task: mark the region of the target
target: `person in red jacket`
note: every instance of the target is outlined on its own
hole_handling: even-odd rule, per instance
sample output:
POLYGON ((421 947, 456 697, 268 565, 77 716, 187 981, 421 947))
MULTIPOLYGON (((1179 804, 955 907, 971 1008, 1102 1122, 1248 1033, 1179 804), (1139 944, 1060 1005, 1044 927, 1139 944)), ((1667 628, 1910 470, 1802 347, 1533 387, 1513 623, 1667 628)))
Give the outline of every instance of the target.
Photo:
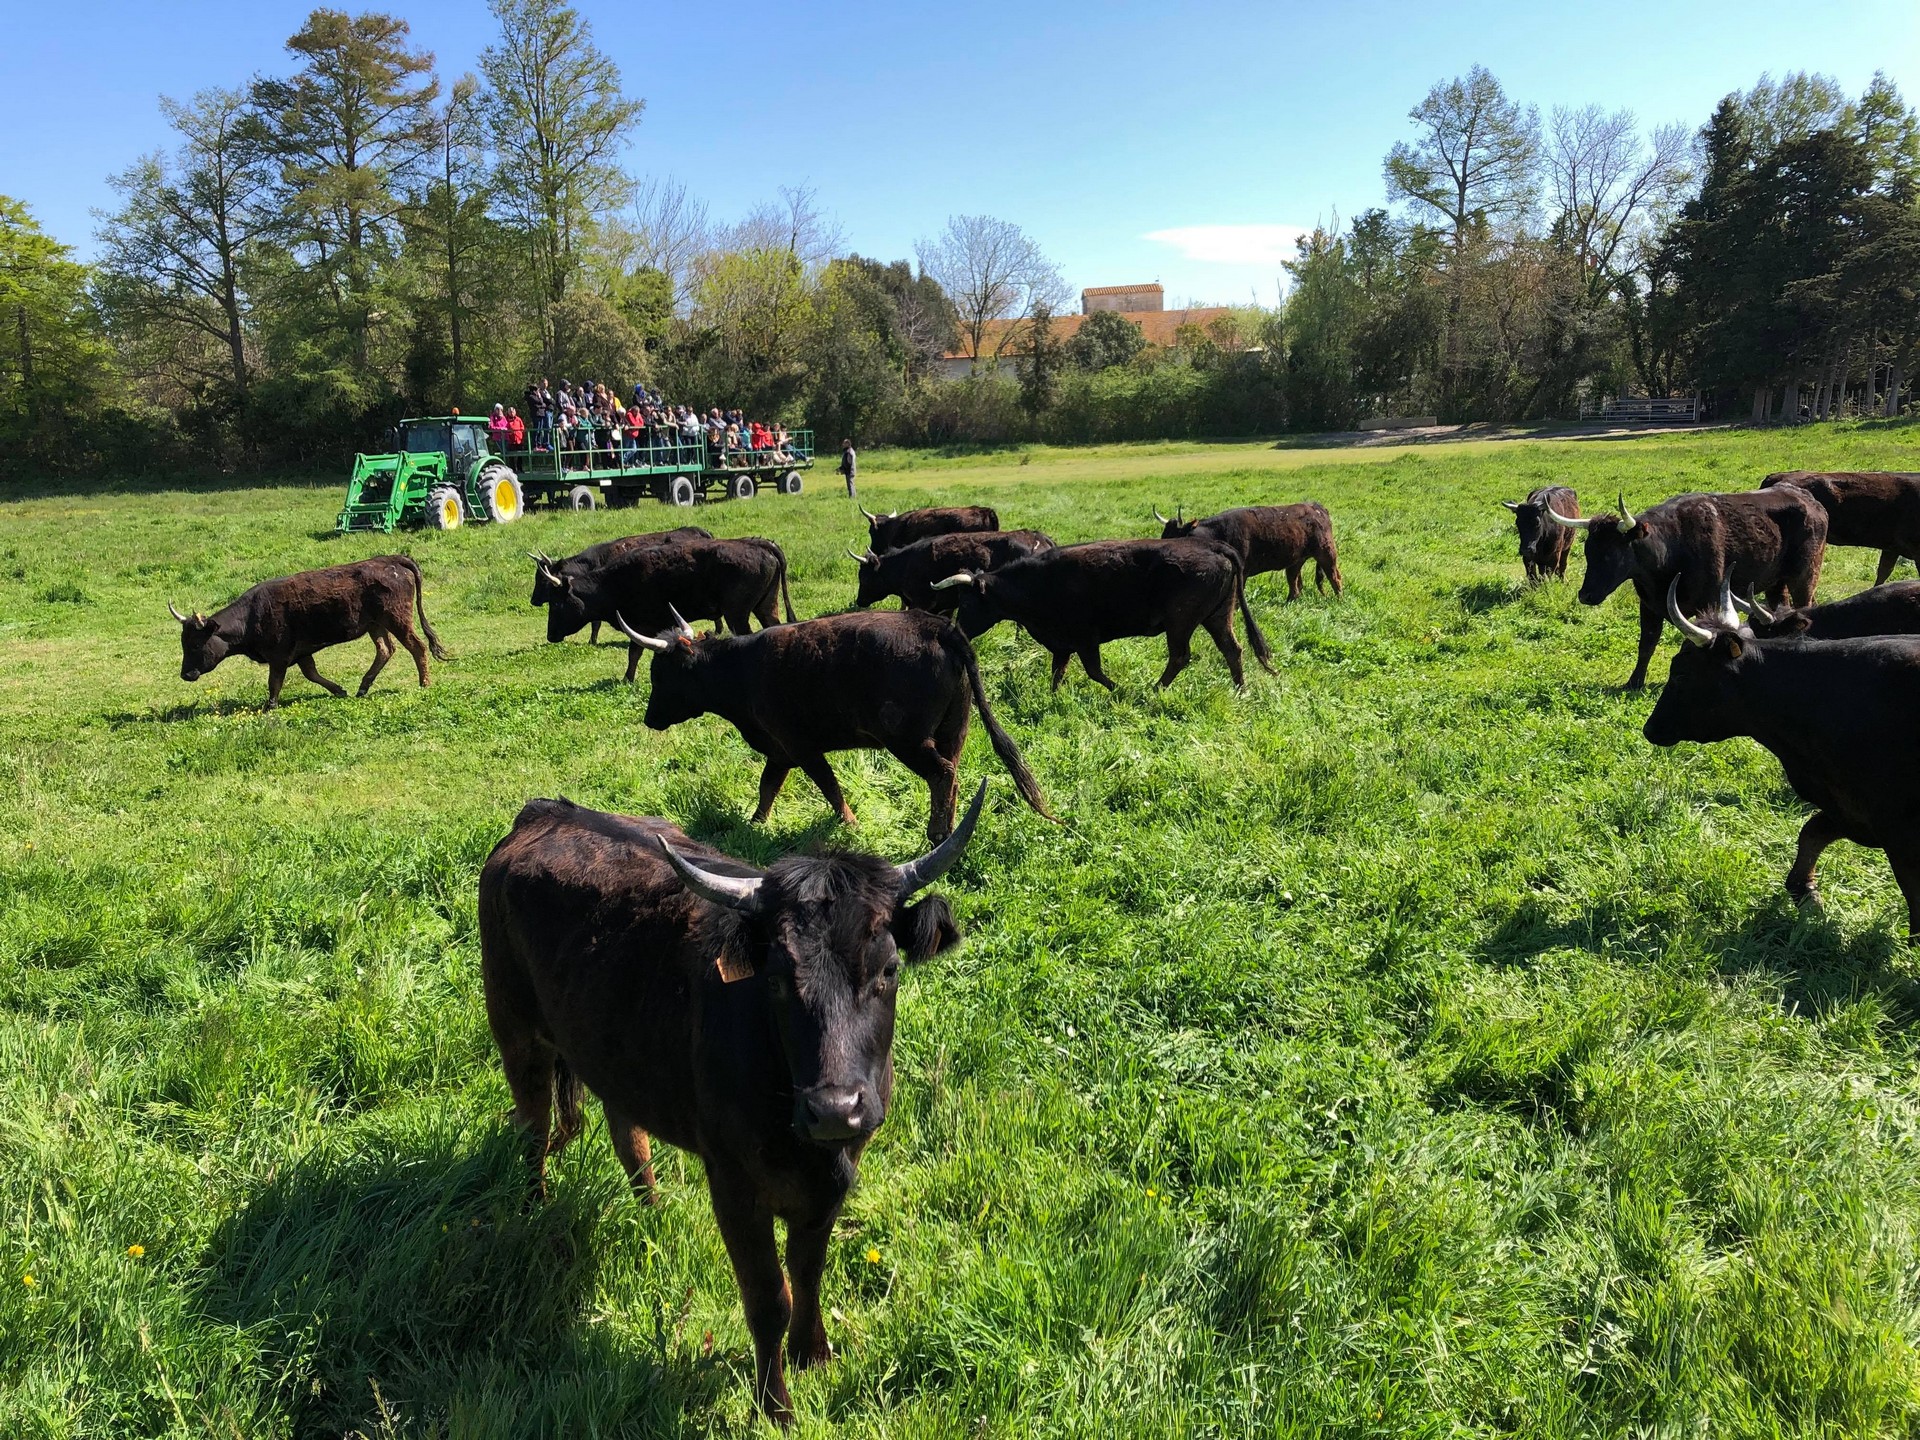
POLYGON ((517 409, 510 407, 507 412, 507 436, 510 448, 516 450, 523 449, 526 437, 526 425, 524 419, 519 416, 517 409))

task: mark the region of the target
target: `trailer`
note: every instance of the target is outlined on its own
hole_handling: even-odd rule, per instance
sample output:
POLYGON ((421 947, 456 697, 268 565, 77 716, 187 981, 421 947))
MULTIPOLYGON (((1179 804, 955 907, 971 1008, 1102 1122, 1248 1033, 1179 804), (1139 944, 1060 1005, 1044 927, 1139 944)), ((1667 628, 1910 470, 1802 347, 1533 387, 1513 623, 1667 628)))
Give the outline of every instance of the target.
POLYGON ((596 431, 591 443, 570 442, 572 448, 534 445, 531 433, 520 447, 508 448, 503 457, 516 471, 527 503, 556 508, 588 509, 653 500, 680 506, 718 499, 751 500, 763 489, 792 496, 802 493, 803 473, 814 465, 812 431, 792 432, 783 447, 713 449, 702 434, 688 439, 675 430, 651 431, 635 438, 596 431))

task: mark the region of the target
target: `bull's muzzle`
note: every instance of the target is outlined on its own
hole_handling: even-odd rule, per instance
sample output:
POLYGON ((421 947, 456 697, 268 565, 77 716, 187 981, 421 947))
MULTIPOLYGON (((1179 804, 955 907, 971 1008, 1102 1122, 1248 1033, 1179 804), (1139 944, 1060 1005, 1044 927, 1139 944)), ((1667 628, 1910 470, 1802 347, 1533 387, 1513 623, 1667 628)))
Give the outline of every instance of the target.
POLYGON ((796 1096, 794 1121, 797 1132, 815 1143, 829 1145, 845 1144, 869 1135, 878 1128, 881 1118, 878 1105, 863 1086, 840 1086, 822 1085, 801 1092, 796 1096))

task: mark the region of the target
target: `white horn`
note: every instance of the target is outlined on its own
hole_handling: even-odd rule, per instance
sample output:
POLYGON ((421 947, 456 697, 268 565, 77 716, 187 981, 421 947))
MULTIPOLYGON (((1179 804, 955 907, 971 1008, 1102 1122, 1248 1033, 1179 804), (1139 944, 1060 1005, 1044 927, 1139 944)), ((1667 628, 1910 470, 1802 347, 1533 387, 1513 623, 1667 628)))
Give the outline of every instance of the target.
POLYGON ((1758 602, 1755 592, 1751 587, 1745 598, 1730 597, 1736 609, 1757 617, 1764 623, 1771 624, 1775 622, 1776 615, 1758 602))
POLYGON ((720 874, 700 868, 679 854, 665 838, 656 836, 660 850, 688 890, 712 903, 747 914, 756 913, 761 907, 761 877, 744 877, 720 874))
POLYGON ((1685 616, 1680 609, 1677 596, 1681 576, 1675 574, 1669 586, 1666 602, 1668 618, 1688 641, 1702 645, 1711 644, 1713 637, 1712 632, 1685 616))
POLYGON ((1153 509, 1153 513, 1156 520, 1164 525, 1170 523, 1169 517, 1164 516, 1155 506, 1153 509))
POLYGON ((181 614, 172 604, 170 600, 167 603, 167 607, 175 620, 184 626, 189 623, 187 616, 181 614))
POLYGON ((848 549, 846 553, 859 564, 863 567, 876 562, 871 555, 871 551, 866 555, 859 554, 848 549))
POLYGON ((881 517, 865 509, 865 506, 858 506, 864 517, 871 523, 877 523, 881 517))
POLYGON ((1624 503, 1624 495, 1622 491, 1618 497, 1617 504, 1623 528, 1632 528, 1636 523, 1636 517, 1627 508, 1624 503))
POLYGON ((896 873, 899 878, 899 898, 904 899, 938 880, 960 857, 967 847, 978 823, 987 789, 987 781, 982 780, 959 826, 931 852, 915 861, 896 867, 896 873))
POLYGON ((677 627, 679 634, 689 639, 696 638, 692 627, 673 605, 669 604, 668 608, 677 627))
POLYGON ((1555 523, 1567 528, 1578 530, 1585 530, 1589 528, 1592 522, 1590 516, 1576 519, 1565 517, 1548 505, 1546 509, 1547 516, 1555 523))
POLYGON ((613 617, 613 624, 635 644, 654 652, 664 652, 670 648, 670 642, 664 639, 645 635, 633 629, 616 610, 613 617))
POLYGON ((1740 619, 1733 602, 1729 579, 1723 578, 1720 589, 1719 600, 1719 617, 1723 625, 1730 629, 1739 629, 1740 619))
POLYGON ((963 570, 945 579, 932 583, 929 588, 936 590, 943 590, 973 584, 974 577, 972 573, 963 570))
POLYGON ((1517 512, 1520 507, 1519 503, 1504 500, 1499 503, 1511 512, 1517 512))

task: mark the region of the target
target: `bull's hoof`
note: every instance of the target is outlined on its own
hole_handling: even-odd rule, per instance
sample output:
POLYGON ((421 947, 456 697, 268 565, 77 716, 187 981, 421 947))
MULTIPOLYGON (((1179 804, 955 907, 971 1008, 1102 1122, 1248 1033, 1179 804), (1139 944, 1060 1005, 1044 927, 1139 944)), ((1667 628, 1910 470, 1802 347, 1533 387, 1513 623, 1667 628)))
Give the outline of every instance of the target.
POLYGON ((822 1338, 817 1346, 795 1346, 789 1350, 789 1365, 793 1370, 802 1371, 829 1363, 835 1357, 831 1345, 822 1338))
POLYGON ((1786 894, 1798 906, 1818 910, 1823 908, 1821 897, 1816 884, 1810 882, 1802 888, 1789 883, 1785 886, 1786 894))

